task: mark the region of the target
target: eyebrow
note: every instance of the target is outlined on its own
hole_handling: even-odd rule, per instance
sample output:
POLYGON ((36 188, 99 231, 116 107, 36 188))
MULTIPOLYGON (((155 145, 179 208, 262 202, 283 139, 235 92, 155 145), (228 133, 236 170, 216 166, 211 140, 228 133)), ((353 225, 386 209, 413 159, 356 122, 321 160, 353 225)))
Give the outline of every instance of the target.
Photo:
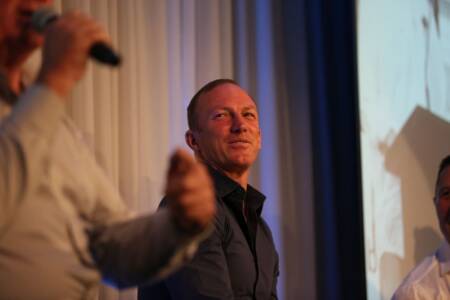
MULTIPOLYGON (((212 108, 211 112, 212 111, 221 110, 228 110, 226 111, 234 110, 231 107, 227 106, 217 106, 219 107, 212 108)), ((251 106, 247 106, 242 109, 244 111, 250 110, 254 110, 257 111, 257 107, 254 105, 249 105, 251 106)))
POLYGON ((251 109, 256 110, 257 110, 257 107, 254 105, 250 105, 252 106, 247 106, 242 109, 245 110, 253 110, 251 109))

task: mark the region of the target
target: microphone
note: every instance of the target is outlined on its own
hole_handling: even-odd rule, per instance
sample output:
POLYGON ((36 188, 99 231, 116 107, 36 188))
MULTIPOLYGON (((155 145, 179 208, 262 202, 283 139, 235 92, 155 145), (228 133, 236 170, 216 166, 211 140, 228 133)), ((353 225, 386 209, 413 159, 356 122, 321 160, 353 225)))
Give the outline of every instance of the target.
MULTIPOLYGON (((95 59, 99 62, 113 66, 118 66, 121 62, 121 58, 111 47, 106 44, 102 42, 95 42, 91 47, 89 53, 91 57, 95 59)), ((31 26, 38 32, 43 32, 47 26, 58 19, 59 15, 52 9, 48 7, 44 7, 35 11, 32 16, 31 21, 31 26)))

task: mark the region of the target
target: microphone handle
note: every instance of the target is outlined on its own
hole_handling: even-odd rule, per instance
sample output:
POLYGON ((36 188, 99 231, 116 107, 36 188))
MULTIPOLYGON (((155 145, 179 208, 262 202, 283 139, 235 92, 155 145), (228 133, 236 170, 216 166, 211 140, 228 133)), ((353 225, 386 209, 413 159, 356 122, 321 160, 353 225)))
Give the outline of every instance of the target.
MULTIPOLYGON (((97 42, 92 45, 89 51, 89 55, 93 58, 102 63, 108 64, 112 66, 118 66, 121 62, 121 57, 117 54, 110 47, 110 46, 102 42, 97 42)), ((45 28, 58 19, 59 15, 52 9, 47 7, 48 8, 42 8, 33 13, 31 21, 31 25, 36 31, 41 33, 44 32, 45 28)))
POLYGON ((104 43, 100 42, 97 42, 92 45, 90 49, 90 56, 94 58, 98 61, 102 63, 108 64, 112 66, 116 66, 120 65, 121 61, 121 59, 119 55, 118 55, 113 51, 112 51, 110 47, 104 43))

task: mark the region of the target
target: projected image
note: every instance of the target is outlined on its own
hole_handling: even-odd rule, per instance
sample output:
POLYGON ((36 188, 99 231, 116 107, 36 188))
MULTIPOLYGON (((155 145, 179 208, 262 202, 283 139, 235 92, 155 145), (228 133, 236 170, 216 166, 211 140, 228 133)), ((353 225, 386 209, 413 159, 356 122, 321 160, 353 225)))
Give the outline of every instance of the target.
POLYGON ((450 153, 450 0, 358 0, 358 54, 362 160, 365 244, 368 300, 389 299, 396 288, 411 269, 440 245, 442 237, 438 228, 432 200, 437 169, 441 158, 450 153))

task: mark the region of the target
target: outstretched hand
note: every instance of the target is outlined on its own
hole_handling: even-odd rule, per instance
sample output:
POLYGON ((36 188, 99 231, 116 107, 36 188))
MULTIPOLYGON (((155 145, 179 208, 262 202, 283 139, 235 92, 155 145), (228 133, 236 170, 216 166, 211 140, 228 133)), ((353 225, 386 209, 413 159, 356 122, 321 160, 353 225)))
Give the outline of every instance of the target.
POLYGON ((205 166, 200 163, 195 161, 193 157, 184 150, 178 150, 171 156, 166 189, 166 194, 169 201, 169 207, 173 214, 178 225, 184 230, 192 232, 199 232, 205 228, 212 220, 216 211, 214 192, 213 185, 205 166))

